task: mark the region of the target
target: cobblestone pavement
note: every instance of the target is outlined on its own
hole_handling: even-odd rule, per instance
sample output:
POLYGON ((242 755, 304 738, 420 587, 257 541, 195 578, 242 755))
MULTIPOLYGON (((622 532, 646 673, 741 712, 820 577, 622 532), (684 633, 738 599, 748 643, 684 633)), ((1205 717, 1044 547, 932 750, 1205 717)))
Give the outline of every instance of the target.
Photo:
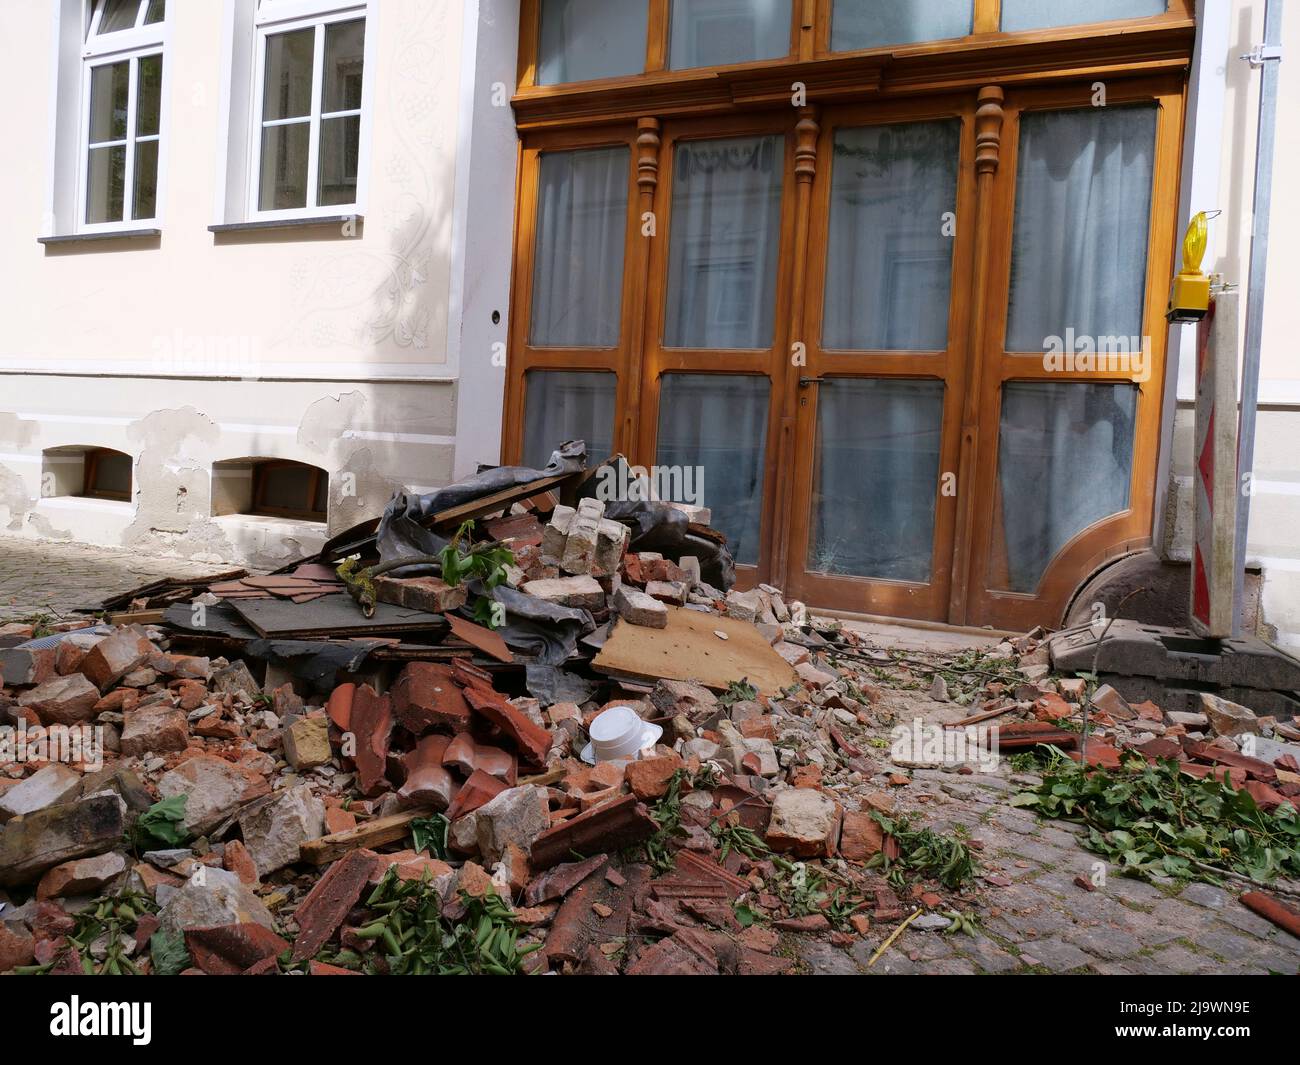
POLYGON ((800 949, 804 971, 819 975, 866 973, 875 974, 1238 974, 1300 973, 1300 941, 1240 905, 1234 892, 1202 883, 1157 885, 1112 874, 1092 893, 1074 884, 1076 875, 1091 877, 1098 857, 1080 847, 1077 837, 1085 830, 1068 822, 1040 820, 1036 814, 1007 805, 1010 796, 1037 783, 1036 777, 963 775, 931 770, 916 770, 912 784, 895 795, 900 806, 921 815, 918 820, 938 831, 966 825, 972 839, 983 841, 979 871, 1011 880, 1010 886, 982 885, 984 905, 977 910, 983 935, 906 930, 869 970, 866 964, 894 927, 874 928, 846 950, 824 941, 806 941, 800 949))
POLYGON ((0 537, 0 622, 41 614, 63 615, 79 608, 95 607, 107 597, 133 589, 158 578, 170 576, 197 577, 227 571, 237 567, 136 554, 128 551, 93 547, 78 544, 0 537))

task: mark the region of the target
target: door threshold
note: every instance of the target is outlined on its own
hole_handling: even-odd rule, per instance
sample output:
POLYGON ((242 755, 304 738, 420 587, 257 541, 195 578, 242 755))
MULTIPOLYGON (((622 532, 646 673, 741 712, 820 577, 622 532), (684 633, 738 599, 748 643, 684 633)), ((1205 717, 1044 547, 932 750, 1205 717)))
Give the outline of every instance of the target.
POLYGON ((951 625, 945 623, 852 612, 809 608, 809 617, 822 617, 845 622, 853 630, 869 637, 882 647, 923 651, 945 651, 976 647, 993 647, 1006 638, 1012 638, 1023 634, 999 629, 951 625))

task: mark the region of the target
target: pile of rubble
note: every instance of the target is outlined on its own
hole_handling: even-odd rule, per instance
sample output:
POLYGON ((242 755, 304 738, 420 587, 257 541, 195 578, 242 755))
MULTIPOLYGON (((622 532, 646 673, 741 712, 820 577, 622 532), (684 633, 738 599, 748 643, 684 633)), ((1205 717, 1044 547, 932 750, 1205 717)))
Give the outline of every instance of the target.
MULTIPOLYGON (((19 624, 0 630, 0 972, 407 973, 439 972, 782 973, 794 967, 784 937, 820 935, 839 945, 888 939, 902 921, 916 928, 959 928, 991 883, 974 877, 977 840, 927 838, 898 808, 920 754, 887 749, 918 688, 938 707, 971 712, 949 728, 1015 715, 1002 746, 1073 745, 1086 688, 1051 676, 1038 633, 961 662, 910 659, 875 648, 837 623, 816 620, 773 587, 734 590, 724 541, 701 512, 659 503, 629 509, 582 494, 591 471, 508 471, 456 499, 395 500, 384 520, 343 534, 320 555, 272 576, 225 575, 208 585, 166 581, 108 605, 108 624, 90 617, 39 633, 19 624), (441 528, 457 536, 421 544, 441 528)), ((1231 728, 1197 741, 1193 725, 1097 691, 1088 759, 1105 765, 1117 742, 1157 756, 1181 734, 1180 755, 1292 795, 1294 764, 1270 778, 1231 742, 1231 728)))
POLYGON ((1017 662, 1024 681, 1010 688, 995 683, 987 691, 992 703, 949 727, 958 728, 999 720, 998 740, 1002 751, 1050 744, 1063 749, 1078 761, 1082 759, 1080 739, 1087 720, 1086 760, 1090 766, 1118 769, 1124 752, 1133 750, 1151 764, 1172 759, 1186 776, 1228 781, 1236 789, 1245 789, 1265 813, 1300 798, 1300 728, 1293 722, 1262 714, 1210 692, 1200 693, 1200 710, 1164 710, 1149 699, 1132 704, 1109 683, 1091 684, 1089 677, 1053 675, 1049 643, 1040 630, 1011 643, 1021 654, 1017 662))

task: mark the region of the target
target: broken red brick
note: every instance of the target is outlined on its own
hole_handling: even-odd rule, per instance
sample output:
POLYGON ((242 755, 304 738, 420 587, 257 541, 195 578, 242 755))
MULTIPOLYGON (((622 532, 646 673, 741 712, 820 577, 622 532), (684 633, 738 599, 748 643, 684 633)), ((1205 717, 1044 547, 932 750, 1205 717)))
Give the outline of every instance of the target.
POLYGON ((649 838, 659 828, 647 808, 632 795, 628 795, 584 812, 564 823, 553 827, 540 835, 532 844, 530 858, 533 869, 544 870, 576 855, 588 855, 621 849, 649 838))
POLYGON ((516 708, 503 696, 492 689, 477 685, 465 688, 465 697, 472 709, 501 730, 516 746, 522 758, 540 767, 545 764, 545 757, 551 746, 551 737, 547 730, 537 725, 516 708))
POLYGON ((357 685, 349 682, 338 685, 330 695, 326 705, 326 712, 331 721, 343 732, 351 732, 351 718, 353 702, 357 685))
POLYGON ((673 776, 683 765, 681 757, 674 752, 661 756, 629 762, 623 774, 631 791, 637 798, 646 801, 660 798, 667 793, 673 776))
POLYGON ((255 921, 221 926, 187 929, 184 933, 185 944, 197 968, 210 975, 237 975, 268 959, 274 962, 290 946, 288 942, 255 921))
POLYGON ((443 758, 450 741, 446 735, 432 734, 424 737, 418 742, 416 748, 403 759, 407 775, 398 795, 405 806, 426 806, 438 811, 447 810, 459 788, 459 784, 444 766, 443 758))
POLYGON ((251 886, 258 886, 259 880, 256 865, 251 855, 241 840, 229 840, 224 846, 222 862, 225 869, 236 874, 242 883, 251 886))
POLYGON ((386 784, 385 775, 392 723, 391 703, 388 695, 380 696, 368 685, 362 685, 355 693, 352 711, 352 731, 355 737, 356 750, 354 758, 358 774, 358 787, 363 795, 372 796, 383 790, 386 784))
POLYGON ((507 785, 502 781, 482 771, 475 771, 460 788, 446 812, 449 821, 454 821, 476 810, 507 789, 507 785))
POLYGON ((337 930, 359 897, 377 863, 377 859, 366 851, 353 851, 332 864, 295 911, 295 918, 299 925, 299 935, 293 946, 293 961, 302 961, 315 955, 337 930))
POLYGON ((453 681, 453 668, 441 664, 422 662, 411 662, 404 669, 390 691, 394 716, 401 725, 417 737, 432 728, 445 728, 455 732, 466 731, 470 725, 470 710, 460 689, 453 681))

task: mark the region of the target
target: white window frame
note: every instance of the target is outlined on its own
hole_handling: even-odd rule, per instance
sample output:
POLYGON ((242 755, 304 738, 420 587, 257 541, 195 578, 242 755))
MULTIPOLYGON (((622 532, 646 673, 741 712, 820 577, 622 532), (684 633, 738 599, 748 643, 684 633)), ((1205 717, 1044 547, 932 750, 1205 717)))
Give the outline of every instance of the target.
POLYGON ((87 0, 83 24, 85 28, 81 57, 77 179, 75 186, 75 232, 83 234, 122 232, 158 227, 164 200, 164 133, 167 123, 171 63, 167 55, 169 16, 154 24, 143 24, 150 0, 139 0, 135 27, 106 34, 97 33, 106 3, 87 0), (93 223, 88 220, 91 96, 94 69, 126 61, 129 65, 128 102, 125 137, 95 143, 95 147, 126 146, 123 197, 123 216, 122 220, 93 223), (162 57, 162 76, 158 134, 136 136, 139 66, 140 60, 156 55, 162 57), (134 218, 134 175, 137 143, 152 142, 159 144, 155 213, 147 218, 134 218))
POLYGON ((252 67, 251 110, 248 123, 246 217, 256 222, 356 215, 363 210, 368 171, 373 69, 373 35, 375 27, 370 3, 353 0, 261 0, 256 12, 252 67), (315 29, 310 110, 305 122, 309 125, 307 188, 308 203, 302 208, 264 210, 260 209, 263 128, 276 125, 304 124, 303 117, 263 121, 267 43, 270 37, 309 28, 315 29), (324 61, 326 26, 350 21, 365 21, 361 103, 359 108, 323 113, 324 61), (320 133, 324 118, 359 117, 357 191, 352 203, 322 205, 314 202, 319 197, 320 133))

